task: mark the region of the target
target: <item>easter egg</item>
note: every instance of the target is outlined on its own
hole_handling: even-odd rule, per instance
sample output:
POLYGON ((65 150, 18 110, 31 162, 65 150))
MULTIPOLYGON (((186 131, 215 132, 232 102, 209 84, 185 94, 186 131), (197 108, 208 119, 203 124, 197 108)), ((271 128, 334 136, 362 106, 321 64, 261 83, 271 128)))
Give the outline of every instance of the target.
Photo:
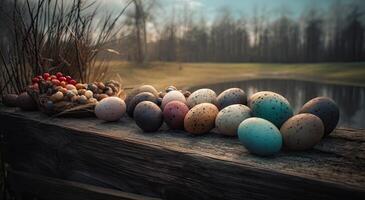
POLYGON ((88 102, 88 98, 84 95, 80 95, 79 100, 78 98, 78 103, 81 104, 87 104, 88 102))
POLYGON ((189 108, 192 108, 197 105, 203 103, 210 103, 214 105, 217 105, 217 98, 216 94, 213 90, 209 89, 199 89, 191 94, 188 98, 187 101, 187 106, 188 104, 189 108))
POLYGON ((134 119, 138 127, 139 127, 145 132, 153 132, 158 130, 161 126, 163 122, 163 118, 161 109, 155 103, 148 101, 144 101, 140 103, 135 107, 134 112, 134 119))
POLYGON ((265 119, 271 122, 279 128, 280 128, 283 123, 288 119, 293 116, 293 111, 288 101, 282 96, 276 93, 272 92, 264 91, 266 92, 260 92, 253 101, 250 102, 251 106, 252 114, 253 117, 257 117, 265 119))
POLYGON ((262 156, 269 156, 279 152, 282 146, 282 137, 279 131, 276 126, 269 121, 261 118, 249 118, 245 120, 239 125, 238 132, 238 136, 240 141, 248 151, 254 154, 262 156))
POLYGON ((121 99, 117 97, 109 97, 102 99, 95 107, 95 115, 100 119, 106 121, 117 121, 125 114, 126 108, 125 102, 121 99))
POLYGON ((62 92, 60 91, 57 92, 50 97, 50 100, 55 103, 56 102, 62 101, 64 96, 62 92))
POLYGON ((247 103, 248 107, 252 107, 252 102, 253 102, 261 95, 266 93, 267 92, 269 91, 262 91, 260 92, 255 93, 252 95, 247 99, 247 103))
POLYGON ((223 91, 217 98, 217 100, 219 109, 222 109, 230 105, 237 104, 241 104, 246 105, 247 103, 247 98, 246 94, 242 89, 238 88, 233 88, 223 91))
POLYGON ((33 111, 37 109, 37 105, 33 98, 26 92, 22 92, 17 98, 16 102, 17 106, 21 108, 22 110, 27 111, 33 111))
POLYGON ((67 84, 66 87, 67 90, 77 89, 74 85, 70 84, 67 84))
POLYGON ((293 150, 306 150, 311 148, 319 143, 324 134, 324 126, 320 118, 311 114, 305 113, 303 114, 299 114, 292 117, 285 122, 280 129, 283 139, 284 144, 288 149, 293 150))
POLYGON ((87 90, 87 92, 86 90, 84 94, 87 99, 89 99, 93 97, 93 92, 91 90, 87 90))
POLYGON ((188 106, 184 103, 179 101, 172 101, 168 103, 167 103, 163 111, 163 116, 164 120, 168 126, 172 129, 183 129, 184 127, 184 119, 189 110, 188 106))
POLYGON ((164 108, 169 102, 174 101, 179 101, 185 104, 186 104, 186 99, 184 95, 179 91, 174 90, 169 92, 163 97, 161 105, 162 110, 164 110, 164 108))
POLYGON ((135 108, 140 102, 145 101, 150 101, 156 104, 157 104, 157 97, 151 93, 149 92, 144 92, 140 93, 134 97, 129 102, 127 105, 127 112, 130 117, 133 117, 134 110, 135 108))
POLYGON ((322 120, 324 127, 325 131, 324 129, 325 136, 330 134, 336 127, 338 123, 340 115, 339 107, 337 105, 331 98, 325 97, 318 97, 309 101, 300 109, 299 113, 310 113, 317 116, 318 117, 322 120))
POLYGON ((158 92, 153 86, 149 85, 142 85, 142 86, 135 88, 128 93, 126 98, 125 100, 126 104, 129 104, 129 101, 133 99, 133 97, 139 94, 140 93, 145 92, 149 92, 156 96, 156 97, 158 96, 158 92))
POLYGON ((170 91, 175 91, 178 89, 174 86, 170 86, 166 88, 165 91, 167 93, 172 92, 170 91))
POLYGON ((250 117, 251 117, 251 110, 247 106, 239 104, 234 104, 236 105, 231 105, 226 107, 219 112, 215 120, 215 124, 220 134, 231 136, 236 136, 238 127, 239 126, 241 122, 250 117))
POLYGON ((13 94, 7 94, 5 95, 4 95, 2 99, 2 103, 6 106, 11 107, 16 107, 17 105, 17 100, 16 100, 18 96, 19 95, 13 94))
POLYGON ((209 132, 209 131, 215 127, 215 119, 218 113, 218 108, 214 105, 210 103, 202 103, 193 107, 186 115, 184 119, 184 127, 187 132, 194 134, 201 134, 209 132))

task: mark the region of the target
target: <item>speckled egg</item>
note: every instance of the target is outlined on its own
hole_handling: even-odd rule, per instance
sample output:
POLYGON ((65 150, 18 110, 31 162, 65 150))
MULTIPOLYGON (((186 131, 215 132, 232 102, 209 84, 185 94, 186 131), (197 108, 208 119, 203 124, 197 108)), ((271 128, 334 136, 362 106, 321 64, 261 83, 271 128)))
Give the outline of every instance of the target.
POLYGON ((27 111, 32 111, 37 110, 37 105, 33 98, 26 92, 22 92, 17 98, 16 103, 22 110, 27 111))
POLYGON ((186 115, 184 119, 184 127, 187 132, 194 134, 201 134, 209 132, 209 131, 215 127, 215 119, 218 113, 218 108, 214 105, 210 103, 202 103, 193 107, 186 115))
POLYGON ((158 107, 155 103, 148 101, 144 101, 139 103, 136 107, 134 111, 134 119, 138 127, 139 127, 145 132, 153 132, 158 130, 161 126, 163 122, 163 119, 162 112, 159 106, 158 107))
POLYGON ((239 104, 234 104, 236 105, 231 105, 226 107, 219 112, 215 120, 215 124, 220 134, 231 136, 236 136, 237 134, 237 130, 240 123, 251 116, 251 110, 247 106, 239 104))
POLYGON ((121 99, 117 97, 109 97, 102 99, 95 107, 95 115, 100 119, 106 121, 117 121, 124 115, 126 111, 126 107, 125 102, 121 99))
POLYGON ((134 110, 135 108, 140 102, 145 101, 150 101, 156 104, 157 104, 158 98, 156 96, 149 92, 143 92, 138 94, 134 97, 132 99, 127 105, 127 112, 130 117, 133 117, 134 110))
POLYGON ((192 108, 197 105, 203 103, 210 103, 214 105, 217 105, 217 96, 215 92, 213 90, 209 89, 199 89, 191 94, 188 98, 187 101, 187 106, 188 104, 189 108, 192 108))
POLYGON ((220 109, 222 109, 228 106, 236 104, 241 104, 246 105, 247 103, 247 98, 246 94, 242 89, 238 88, 231 88, 224 91, 217 97, 218 107, 220 109))
POLYGON ((179 91, 174 90, 169 92, 163 97, 161 105, 162 110, 164 110, 164 108, 169 102, 174 101, 179 101, 185 104, 186 104, 186 99, 184 95, 179 91))
POLYGON ((126 98, 125 100, 126 104, 129 104, 129 101, 133 99, 133 97, 139 94, 140 93, 145 92, 149 92, 156 96, 157 98, 159 93, 158 92, 153 86, 149 85, 143 85, 139 87, 132 90, 128 93, 126 98))
POLYGON ((2 99, 2 103, 6 106, 11 107, 16 107, 17 105, 17 99, 18 95, 16 94, 7 94, 5 95, 4 95, 2 99))
POLYGON ((293 111, 288 101, 282 96, 276 93, 267 91, 265 92, 260 92, 260 94, 258 95, 254 95, 256 96, 254 100, 251 103, 252 116, 262 118, 267 120, 271 122, 279 128, 280 128, 283 123, 288 119, 293 116, 293 111))
POLYGON ((172 101, 168 103, 167 103, 163 111, 163 116, 164 120, 168 126, 172 129, 183 129, 184 127, 184 119, 189 110, 188 106, 184 103, 179 101, 172 101))
POLYGON ((268 91, 260 91, 262 92, 258 92, 253 94, 247 99, 247 103, 248 107, 252 107, 252 102, 258 98, 256 97, 260 97, 259 96, 266 93, 268 91))
POLYGON ((260 118, 253 117, 255 118, 249 118, 243 121, 239 126, 238 131, 238 135, 239 139, 248 151, 254 154, 262 156, 269 156, 279 152, 282 146, 282 137, 279 131, 276 126, 267 120, 260 118))
POLYGON ((299 114, 292 117, 285 122, 281 127, 280 131, 283 137, 284 144, 288 149, 293 150, 306 150, 311 148, 319 143, 324 134, 324 126, 320 118, 311 114, 305 113, 303 114, 299 114))
POLYGON ((318 97, 313 99, 308 102, 300 109, 299 113, 310 113, 314 115, 315 115, 321 119, 324 125, 324 130, 325 136, 329 135, 336 127, 339 121, 340 113, 338 105, 330 98, 326 97, 318 97))

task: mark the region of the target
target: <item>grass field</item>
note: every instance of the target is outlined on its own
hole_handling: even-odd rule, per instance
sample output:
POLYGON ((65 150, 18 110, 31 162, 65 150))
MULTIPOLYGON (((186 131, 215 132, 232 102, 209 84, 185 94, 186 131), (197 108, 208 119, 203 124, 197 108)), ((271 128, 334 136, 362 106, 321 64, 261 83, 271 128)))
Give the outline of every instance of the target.
POLYGON ((112 61, 110 65, 109 75, 112 76, 118 74, 122 77, 124 86, 127 87, 132 87, 143 84, 150 84, 160 89, 170 85, 174 85, 180 87, 186 87, 203 84, 239 80, 259 78, 270 78, 297 79, 355 85, 365 85, 365 63, 331 63, 309 64, 271 64, 249 63, 240 63, 236 64, 224 63, 162 63, 158 62, 152 63, 147 66, 141 67, 135 65, 131 63, 124 62, 112 61))

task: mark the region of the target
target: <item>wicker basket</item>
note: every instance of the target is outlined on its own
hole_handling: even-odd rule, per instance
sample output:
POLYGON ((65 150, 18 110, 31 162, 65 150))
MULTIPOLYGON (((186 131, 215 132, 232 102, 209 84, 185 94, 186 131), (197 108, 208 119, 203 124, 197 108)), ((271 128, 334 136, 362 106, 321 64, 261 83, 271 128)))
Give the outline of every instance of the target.
MULTIPOLYGON (((80 104, 68 101, 62 101, 55 103, 52 104, 52 106, 49 106, 48 103, 50 100, 50 96, 47 95, 42 87, 43 86, 40 86, 39 91, 37 91, 29 87, 27 88, 27 92, 36 102, 39 110, 44 113, 50 116, 55 117, 74 117, 76 118, 91 117, 95 116, 94 111, 95 105, 98 103, 89 103, 81 105, 80 104)), ((120 85, 118 85, 118 93, 114 96, 117 96, 121 98, 124 98, 124 92, 123 87, 122 89, 120 85)))

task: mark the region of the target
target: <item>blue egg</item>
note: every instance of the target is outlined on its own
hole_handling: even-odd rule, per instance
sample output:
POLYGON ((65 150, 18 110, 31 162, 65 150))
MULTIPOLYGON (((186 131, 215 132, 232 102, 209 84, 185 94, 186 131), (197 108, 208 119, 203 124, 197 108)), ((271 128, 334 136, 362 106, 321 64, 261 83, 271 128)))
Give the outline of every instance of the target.
POLYGON ((252 112, 252 116, 262 118, 267 120, 271 122, 276 126, 280 128, 283 123, 291 117, 293 116, 293 110, 290 105, 288 101, 282 96, 278 94, 273 92, 266 91, 264 92, 260 92, 252 96, 256 97, 251 99, 250 104, 252 112))
POLYGON ((270 122, 264 119, 253 117, 255 118, 250 118, 245 120, 239 125, 238 132, 238 137, 242 144, 246 147, 248 151, 254 154, 262 156, 269 156, 279 152, 282 146, 282 136, 280 132, 276 126, 270 122))

